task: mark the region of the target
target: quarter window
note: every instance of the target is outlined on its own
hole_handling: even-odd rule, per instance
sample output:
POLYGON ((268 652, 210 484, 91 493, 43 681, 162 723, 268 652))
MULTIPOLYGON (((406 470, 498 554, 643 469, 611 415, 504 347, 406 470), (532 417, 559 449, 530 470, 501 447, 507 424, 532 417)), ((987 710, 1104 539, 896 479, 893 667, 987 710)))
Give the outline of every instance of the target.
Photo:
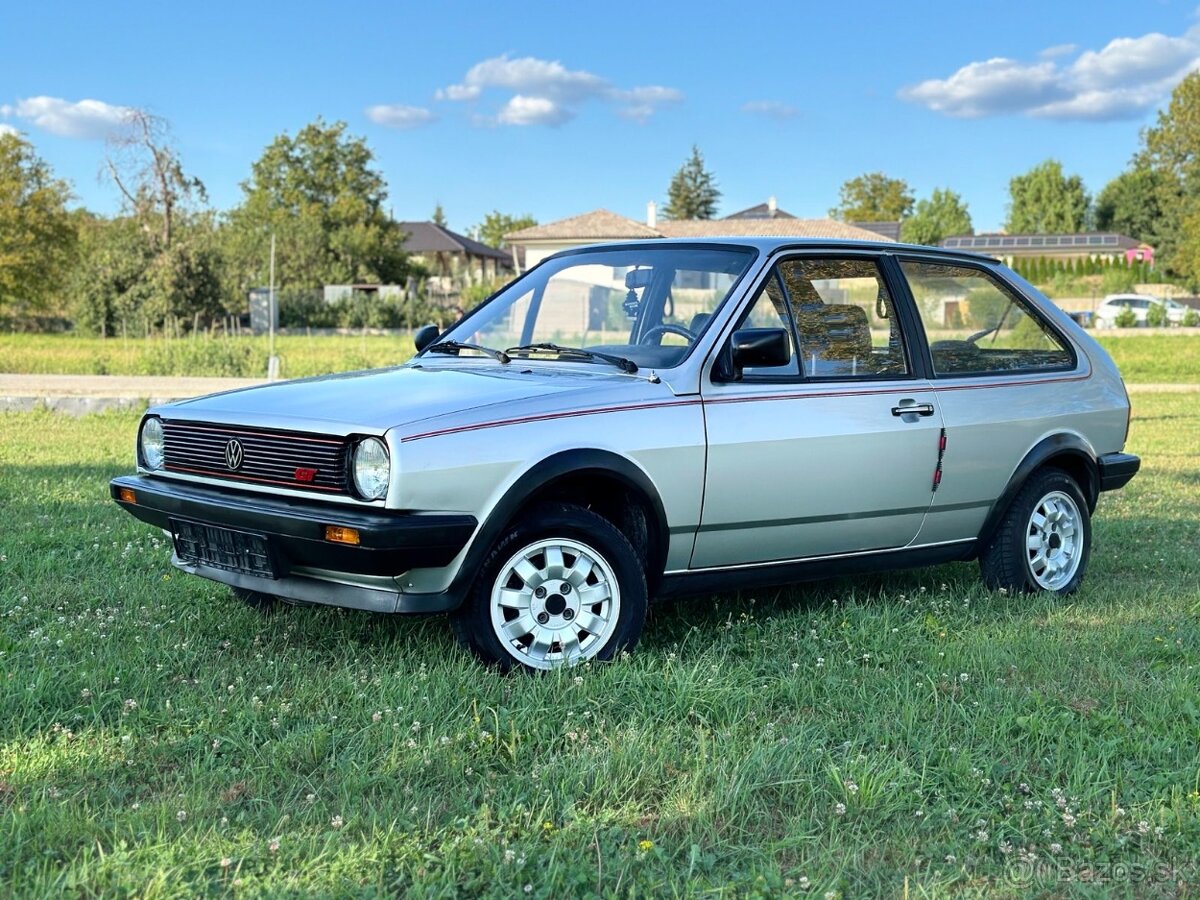
POLYGON ((901 263, 925 329, 936 377, 1052 370, 1070 368, 1073 364, 1072 355, 1060 338, 1033 313, 1025 300, 984 271, 969 267, 907 260, 901 263))

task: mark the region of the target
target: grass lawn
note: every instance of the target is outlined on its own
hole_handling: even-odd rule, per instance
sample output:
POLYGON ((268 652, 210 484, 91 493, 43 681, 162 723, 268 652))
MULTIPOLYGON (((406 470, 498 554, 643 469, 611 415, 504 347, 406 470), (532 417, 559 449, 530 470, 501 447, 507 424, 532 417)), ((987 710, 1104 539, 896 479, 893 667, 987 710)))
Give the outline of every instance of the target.
MULTIPOLYGON (((40 374, 180 375, 257 377, 265 375, 268 355, 267 337, 151 339, 93 338, 74 335, 24 335, 0 334, 0 370, 11 373, 40 374)), ((284 377, 290 378, 399 364, 413 355, 412 338, 406 334, 386 335, 281 336, 276 340, 284 377)), ((1112 355, 1129 383, 1200 383, 1200 329, 1186 329, 1178 333, 1153 335, 1117 330, 1091 332, 1112 355)))
POLYGON ((1101 499, 1090 576, 1070 600, 1002 596, 982 590, 973 563, 675 603, 655 610, 637 653, 618 662, 539 677, 497 677, 458 650, 444 621, 388 618, 326 609, 287 609, 264 618, 214 584, 173 573, 161 535, 129 518, 106 499, 105 479, 129 468, 136 417, 123 414, 79 419, 42 413, 0 415, 0 883, 8 896, 190 896, 198 893, 549 896, 702 893, 840 895, 987 893, 1183 894, 1200 876, 1200 403, 1187 395, 1137 395, 1130 449, 1144 456, 1144 470, 1124 492, 1101 499))

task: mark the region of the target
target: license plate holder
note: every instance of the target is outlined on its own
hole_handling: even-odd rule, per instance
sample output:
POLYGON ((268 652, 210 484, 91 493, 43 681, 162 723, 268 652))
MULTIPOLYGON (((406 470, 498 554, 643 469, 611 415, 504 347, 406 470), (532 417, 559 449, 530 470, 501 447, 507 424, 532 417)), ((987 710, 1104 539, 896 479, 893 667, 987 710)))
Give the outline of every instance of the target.
POLYGON ((263 534, 238 530, 196 521, 172 518, 170 524, 176 554, 181 560, 237 573, 269 579, 278 579, 278 571, 268 538, 263 534))

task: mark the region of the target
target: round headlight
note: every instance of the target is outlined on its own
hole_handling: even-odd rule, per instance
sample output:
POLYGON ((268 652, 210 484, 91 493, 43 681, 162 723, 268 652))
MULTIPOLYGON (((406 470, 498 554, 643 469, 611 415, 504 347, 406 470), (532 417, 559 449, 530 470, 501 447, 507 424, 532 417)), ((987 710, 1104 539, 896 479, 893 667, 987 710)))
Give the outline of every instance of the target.
POLYGON ((361 497, 370 500, 381 499, 387 494, 390 478, 390 460, 388 450, 384 442, 377 438, 369 437, 360 441, 354 449, 352 462, 354 485, 361 497))
POLYGON ((144 421, 140 432, 139 445, 142 464, 148 469, 155 470, 162 468, 164 461, 165 449, 163 427, 160 419, 151 416, 144 421))

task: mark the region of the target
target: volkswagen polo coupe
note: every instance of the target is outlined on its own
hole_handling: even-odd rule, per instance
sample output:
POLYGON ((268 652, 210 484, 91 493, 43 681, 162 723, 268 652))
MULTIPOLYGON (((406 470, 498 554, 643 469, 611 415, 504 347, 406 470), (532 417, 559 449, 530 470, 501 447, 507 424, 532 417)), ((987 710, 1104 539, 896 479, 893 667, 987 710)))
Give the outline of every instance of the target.
POLYGON ((1140 460, 1123 452, 1131 408, 1119 372, 1103 349, 1030 285, 994 259, 902 244, 778 240, 644 241, 575 249, 545 259, 440 335, 432 325, 417 334, 417 357, 395 368, 276 383, 151 408, 141 422, 136 443, 137 474, 112 480, 111 495, 126 510, 170 535, 175 567, 225 584, 252 602, 279 599, 395 613, 449 613, 460 640, 484 661, 505 668, 543 669, 612 656, 637 642, 651 597, 792 582, 839 573, 977 559, 986 585, 1011 592, 1072 593, 1087 571, 1097 497, 1130 481, 1140 460))

